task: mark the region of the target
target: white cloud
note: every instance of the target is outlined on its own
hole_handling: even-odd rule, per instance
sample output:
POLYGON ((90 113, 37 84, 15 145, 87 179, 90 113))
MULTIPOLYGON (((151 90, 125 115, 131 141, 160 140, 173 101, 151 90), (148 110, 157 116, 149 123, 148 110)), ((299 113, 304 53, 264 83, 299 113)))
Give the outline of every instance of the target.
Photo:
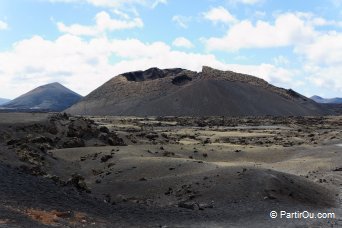
POLYGON ((256 11, 254 14, 255 17, 258 18, 264 18, 266 16, 266 12, 264 11, 256 11))
POLYGON ((168 0, 48 0, 46 1, 53 2, 73 3, 87 3, 97 7, 101 7, 118 8, 126 8, 130 6, 136 5, 140 5, 149 7, 154 8, 158 6, 160 4, 166 4, 168 0))
POLYGON ((273 59, 273 60, 276 65, 288 65, 290 62, 287 57, 281 55, 276 57, 273 59))
POLYGON ((324 34, 319 34, 313 42, 305 44, 299 45, 295 48, 295 53, 300 55, 304 57, 304 65, 303 67, 305 75, 311 75, 306 78, 307 81, 320 88, 326 89, 330 92, 334 92, 338 94, 342 94, 342 50, 342 33, 332 32, 324 34))
POLYGON ((151 67, 168 68, 179 67, 197 71, 200 71, 203 65, 208 65, 217 69, 230 70, 252 74, 258 76, 276 83, 280 82, 289 83, 291 80, 291 73, 282 68, 278 68, 272 65, 263 64, 259 66, 230 65, 220 61, 213 55, 209 54, 190 53, 172 50, 170 46, 162 42, 144 43, 137 39, 117 40, 110 40, 104 37, 97 37, 86 41, 74 35, 66 34, 54 40, 47 40, 37 36, 19 42, 14 45, 12 50, 5 52, 0 52, 0 73, 1 95, 5 97, 13 98, 23 93, 40 85, 51 82, 58 81, 75 91, 85 95, 93 90, 114 76, 121 73, 130 71, 147 69, 151 67), (111 58, 120 59, 115 62, 110 63, 111 58))
POLYGON ((296 14, 303 19, 306 20, 307 24, 317 27, 315 26, 329 26, 342 27, 342 21, 328 20, 324 18, 315 16, 313 13, 309 13, 297 12, 296 14))
POLYGON ((55 81, 59 81, 69 86, 74 90, 83 92, 92 88, 92 84, 97 85, 106 75, 108 67, 107 61, 109 53, 106 49, 106 40, 94 39, 88 43, 83 41, 79 38, 71 35, 64 35, 53 41, 45 40, 38 36, 16 43, 11 51, 0 53, 0 68, 2 71, 0 78, 7 78, 7 81, 1 85, 2 89, 2 93, 7 93, 6 96, 12 98, 39 85, 55 81))
POLYGON ((172 46, 179 47, 187 48, 189 49, 194 47, 194 46, 191 41, 190 41, 187 39, 183 37, 179 37, 175 39, 172 44, 174 45, 172 46))
POLYGON ((60 2, 65 3, 72 3, 79 2, 79 0, 46 0, 49 2, 56 3, 60 2))
POLYGON ((149 58, 153 58, 160 55, 164 55, 170 52, 170 47, 166 44, 162 42, 155 42, 150 44, 148 43, 146 44, 137 39, 127 39, 125 40, 112 40, 110 44, 111 49, 110 50, 116 55, 124 59, 130 59, 149 58))
POLYGON ((307 60, 311 63, 317 65, 317 64, 332 65, 342 65, 342 33, 330 32, 330 33, 318 36, 313 42, 306 44, 301 45, 295 48, 296 53, 304 55, 307 60))
POLYGON ((282 14, 277 17, 274 24, 264 21, 258 21, 254 26, 251 21, 245 20, 240 22, 232 26, 224 37, 214 37, 204 40, 204 42, 208 50, 235 51, 245 48, 262 48, 281 47, 310 42, 316 34, 313 27, 304 20, 301 15, 290 13, 282 14))
POLYGON ((260 2, 263 0, 238 0, 242 3, 247 4, 255 4, 260 2))
POLYGON ((214 8, 203 14, 205 19, 209 20, 216 24, 216 23, 220 22, 222 23, 229 24, 237 22, 237 19, 228 11, 223 7, 221 5, 220 7, 214 8))
POLYGON ((235 4, 238 3, 243 4, 252 5, 263 2, 265 0, 230 0, 230 2, 235 4))
POLYGON ((154 0, 156 1, 152 4, 152 8, 156 8, 159 4, 167 4, 167 0, 154 0))
POLYGON ((68 33, 75 35, 83 35, 94 36, 98 34, 99 32, 96 27, 85 26, 77 24, 72 25, 68 26, 61 22, 58 22, 57 24, 59 32, 68 33))
POLYGON ((187 27, 188 29, 188 24, 191 20, 191 18, 189 17, 178 15, 176 15, 172 17, 172 21, 176 23, 179 26, 186 29, 187 27))
MULTIPOLYGON (((238 22, 231 27, 223 37, 214 37, 207 39, 202 39, 208 50, 218 50, 232 52, 242 49, 261 48, 288 47, 293 48, 294 53, 301 62, 304 67, 295 75, 301 75, 301 79, 292 81, 290 85, 297 86, 301 84, 306 84, 308 88, 320 88, 330 92, 342 93, 342 33, 335 31, 327 31, 327 28, 317 29, 317 27, 332 26, 339 27, 341 22, 329 20, 324 18, 318 17, 311 13, 295 12, 297 13, 290 13, 280 14, 276 16, 274 23, 259 20, 254 24, 250 21, 246 20, 238 22)), ((279 70, 281 66, 288 66, 290 60, 283 56, 279 56, 273 59, 273 61, 277 67, 275 69, 279 70)), ((274 82, 282 77, 268 78, 274 82)), ((281 82, 282 85, 286 85, 286 82, 281 82)), ((271 71, 272 68, 265 68, 271 71)))
POLYGON ((112 12, 118 16, 126 20, 129 20, 130 18, 130 16, 126 13, 122 11, 117 9, 113 9, 112 12))
POLYGON ((0 30, 6 30, 8 28, 8 24, 5 22, 0 20, 0 30))
POLYGON ((230 70, 247 74, 256 76, 261 78, 276 85, 289 88, 295 84, 295 82, 293 78, 295 73, 290 70, 283 68, 277 67, 271 64, 249 65, 229 64, 220 69, 225 70, 230 70))
MULTIPOLYGON (((102 11, 95 16, 96 25, 92 26, 86 26, 78 24, 75 24, 68 26, 61 22, 57 23, 58 28, 61 32, 79 36, 82 35, 90 36, 94 36, 102 34, 107 31, 124 30, 124 29, 143 28, 143 21, 139 18, 119 20, 120 19, 112 19, 108 13, 102 11)), ((128 15, 123 14, 119 11, 116 11, 116 15, 117 14, 121 13, 121 17, 127 17, 128 15)))
POLYGON ((342 92, 342 67, 339 65, 329 66, 325 67, 321 67, 309 64, 304 66, 305 72, 306 74, 311 76, 306 78, 306 80, 319 88, 321 88, 325 89, 331 93, 338 94, 339 97, 342 92))

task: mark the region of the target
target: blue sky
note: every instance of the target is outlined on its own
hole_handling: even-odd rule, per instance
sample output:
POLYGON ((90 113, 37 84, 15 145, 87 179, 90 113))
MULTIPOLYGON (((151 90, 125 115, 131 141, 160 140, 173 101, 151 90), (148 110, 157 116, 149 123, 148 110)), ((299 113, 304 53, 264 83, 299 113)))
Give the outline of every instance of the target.
POLYGON ((200 71, 204 64, 220 69, 252 74, 280 87, 291 88, 307 96, 318 95, 329 97, 342 96, 342 0, 291 0, 285 1, 275 0, 114 0, 6 0, 0 2, 0 97, 14 98, 40 85, 57 81, 84 96, 114 76, 127 71, 142 70, 152 67, 168 68, 179 67, 200 71))

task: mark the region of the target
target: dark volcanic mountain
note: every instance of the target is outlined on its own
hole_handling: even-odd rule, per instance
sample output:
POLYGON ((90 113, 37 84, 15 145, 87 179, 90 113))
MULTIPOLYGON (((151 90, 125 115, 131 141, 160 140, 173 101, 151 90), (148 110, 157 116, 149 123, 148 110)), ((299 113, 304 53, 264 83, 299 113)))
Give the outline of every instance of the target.
POLYGON ((1 98, 0 99, 0 105, 4 104, 10 101, 9 99, 1 98))
POLYGON ((241 116, 274 115, 280 116, 299 115, 321 115, 326 113, 319 104, 299 94, 292 90, 287 90, 276 87, 257 77, 237 73, 229 71, 220 71, 205 66, 200 73, 182 69, 170 69, 162 70, 154 68, 144 71, 126 73, 115 77, 88 95, 80 102, 65 110, 72 114, 99 115, 165 116, 241 116))
POLYGON ((313 96, 309 99, 311 99, 318 103, 331 104, 342 104, 342 98, 323 98, 319 96, 315 96, 317 95, 313 96))
POLYGON ((79 101, 82 97, 78 94, 58 83, 52 83, 45 85, 41 86, 9 102, 2 106, 4 108, 20 110, 34 110, 55 111, 62 111, 79 101))

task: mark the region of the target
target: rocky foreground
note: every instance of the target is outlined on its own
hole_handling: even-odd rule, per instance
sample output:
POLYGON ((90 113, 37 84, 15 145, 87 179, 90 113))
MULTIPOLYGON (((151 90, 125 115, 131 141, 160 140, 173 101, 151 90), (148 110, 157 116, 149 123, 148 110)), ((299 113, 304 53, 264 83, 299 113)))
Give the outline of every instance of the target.
POLYGON ((75 117, 64 114, 50 114, 2 113, 0 120, 0 175, 2 182, 0 186, 0 227, 39 227, 49 226, 72 227, 84 226, 103 227, 289 227, 301 226, 336 227, 341 226, 342 149, 341 117, 282 117, 236 118, 218 117, 196 118, 166 117, 158 118, 116 117, 75 117), (291 212, 306 210, 312 212, 332 212, 336 214, 336 219, 271 219, 268 214, 272 211, 284 210, 291 212))

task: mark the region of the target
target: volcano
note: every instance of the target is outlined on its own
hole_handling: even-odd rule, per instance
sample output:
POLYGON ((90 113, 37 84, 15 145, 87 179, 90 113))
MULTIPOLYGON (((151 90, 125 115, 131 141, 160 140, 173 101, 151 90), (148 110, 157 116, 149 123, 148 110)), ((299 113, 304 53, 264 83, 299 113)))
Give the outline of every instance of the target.
POLYGON ((74 104, 78 102, 82 97, 78 94, 65 87, 59 83, 55 82, 56 83, 52 83, 38 87, 3 105, 2 108, 16 110, 32 110, 55 111, 62 111, 74 104))
POLYGON ((237 73, 230 71, 222 71, 207 67, 203 67, 200 73, 179 68, 162 70, 157 68, 152 68, 145 71, 139 71, 126 73, 116 76, 92 92, 81 101, 72 106, 65 111, 71 114, 86 115, 108 115, 131 116, 263 116, 267 115, 278 116, 289 116, 320 115, 327 114, 327 111, 318 104, 310 99, 290 89, 288 90, 274 86, 262 79, 249 75, 237 73))

